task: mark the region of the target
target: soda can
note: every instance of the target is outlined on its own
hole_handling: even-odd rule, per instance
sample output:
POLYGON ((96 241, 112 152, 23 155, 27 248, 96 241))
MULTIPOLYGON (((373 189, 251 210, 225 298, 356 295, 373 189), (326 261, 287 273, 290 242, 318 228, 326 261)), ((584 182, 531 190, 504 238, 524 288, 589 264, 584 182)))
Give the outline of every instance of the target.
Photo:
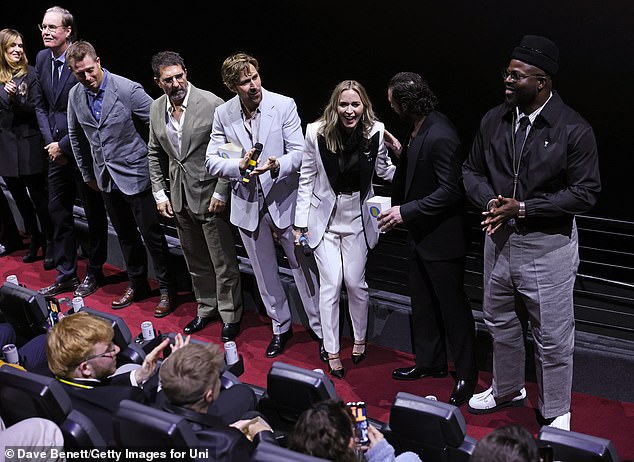
POLYGON ((224 347, 226 360, 226 365, 230 366, 237 363, 239 360, 236 344, 234 341, 229 341, 224 343, 224 347))
POLYGON ((2 351, 4 358, 5 362, 9 363, 18 364, 19 362, 19 357, 17 347, 13 344, 7 344, 2 347, 2 351))
POLYGON ((14 275, 8 275, 6 278, 6 282, 12 283, 16 285, 19 285, 18 279, 16 275, 12 274, 14 275))
POLYGON ((152 323, 151 321, 145 321, 141 323, 141 327, 142 335, 144 341, 148 341, 154 339, 155 335, 152 323))
POLYGON ((74 314, 75 313, 79 312, 84 305, 83 298, 80 296, 76 296, 78 297, 73 297, 71 302, 73 310, 74 314))

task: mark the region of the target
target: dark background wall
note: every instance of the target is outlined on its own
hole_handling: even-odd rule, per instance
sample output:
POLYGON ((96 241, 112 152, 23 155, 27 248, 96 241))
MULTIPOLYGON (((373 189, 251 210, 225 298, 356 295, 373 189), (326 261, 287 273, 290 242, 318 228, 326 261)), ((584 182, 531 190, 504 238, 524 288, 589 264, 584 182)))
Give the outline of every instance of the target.
MULTIPOLYGON (((342 79, 357 79, 366 86, 379 116, 390 130, 402 137, 405 129, 390 109, 386 99, 386 83, 394 73, 408 69, 426 76, 441 101, 440 109, 454 121, 465 146, 469 147, 483 113, 504 99, 500 71, 508 62, 508 55, 524 34, 544 34, 560 46, 560 72, 554 83, 564 100, 589 120, 595 130, 599 146, 603 190, 599 203, 590 214, 634 221, 631 186, 634 167, 634 145, 632 141, 634 58, 634 3, 630 0, 536 0, 524 2, 448 0, 444 1, 414 0, 367 1, 323 0, 310 2, 295 0, 205 2, 169 1, 164 7, 155 2, 59 1, 76 16, 79 37, 93 42, 105 68, 142 83, 152 97, 160 96, 160 89, 153 83, 149 61, 153 53, 170 48, 181 53, 187 63, 190 81, 227 99, 232 96, 221 82, 219 71, 223 58, 237 50, 249 52, 259 59, 264 87, 295 98, 304 125, 317 118, 333 87, 342 79)), ((34 1, 1 2, 0 27, 13 27, 25 34, 27 55, 33 61, 42 44, 37 26, 45 9, 54 3, 34 1)))

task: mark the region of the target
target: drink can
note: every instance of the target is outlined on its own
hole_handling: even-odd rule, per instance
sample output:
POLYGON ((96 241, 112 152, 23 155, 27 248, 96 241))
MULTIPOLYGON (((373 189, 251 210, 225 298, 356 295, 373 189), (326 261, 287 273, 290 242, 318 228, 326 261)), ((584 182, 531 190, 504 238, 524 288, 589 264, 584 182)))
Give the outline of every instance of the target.
POLYGON ((6 282, 12 283, 16 285, 19 285, 18 279, 16 275, 12 274, 14 275, 8 275, 6 278, 6 282))
POLYGON ((141 323, 141 327, 142 335, 144 341, 148 341, 154 339, 155 335, 152 323, 151 321, 145 321, 141 323))
POLYGON ((229 341, 224 343, 224 347, 226 359, 226 364, 230 366, 231 365, 236 364, 239 360, 236 344, 234 341, 229 341))
POLYGON ((72 304, 73 312, 79 312, 82 307, 84 307, 84 305, 83 298, 80 296, 76 296, 78 297, 73 297, 71 302, 72 304))
POLYGON ((19 362, 19 357, 17 347, 13 344, 8 344, 3 346, 2 351, 4 358, 5 362, 9 363, 18 364, 19 362))

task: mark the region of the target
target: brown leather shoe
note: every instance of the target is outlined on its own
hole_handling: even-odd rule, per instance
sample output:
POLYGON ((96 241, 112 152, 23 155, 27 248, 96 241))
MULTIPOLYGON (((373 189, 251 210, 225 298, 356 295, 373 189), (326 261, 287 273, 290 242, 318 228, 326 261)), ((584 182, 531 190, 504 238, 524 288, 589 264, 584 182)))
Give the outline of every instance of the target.
POLYGON ((168 294, 161 294, 159 302, 156 306, 154 312, 154 317, 159 318, 166 316, 171 313, 172 307, 170 297, 168 294))
POLYGON ((114 299, 111 304, 112 309, 120 309, 126 307, 130 305, 134 302, 135 298, 135 290, 130 286, 125 289, 123 294, 119 297, 114 299))

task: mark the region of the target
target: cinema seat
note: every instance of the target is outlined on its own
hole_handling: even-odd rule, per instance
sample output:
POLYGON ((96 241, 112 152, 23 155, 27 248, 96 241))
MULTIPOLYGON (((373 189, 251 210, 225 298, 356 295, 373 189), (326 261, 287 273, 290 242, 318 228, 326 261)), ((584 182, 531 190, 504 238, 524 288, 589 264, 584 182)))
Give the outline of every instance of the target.
POLYGON ((31 417, 41 417, 52 421, 58 425, 63 432, 66 450, 91 447, 106 447, 105 441, 93 422, 81 412, 73 409, 71 399, 58 381, 54 378, 35 374, 6 365, 0 368, 0 413, 7 426, 31 417))
POLYGON ((299 453, 268 442, 262 442, 257 446, 251 459, 251 462, 326 462, 328 460, 299 453))
POLYGON ((287 435, 292 429, 300 414, 318 402, 337 397, 335 389, 331 379, 322 373, 280 362, 274 362, 267 375, 267 385, 264 394, 258 402, 258 409, 273 428, 277 436, 287 435))
POLYGON ((197 446, 197 439, 191 426, 184 417, 129 400, 122 400, 113 417, 113 431, 116 444, 120 447, 178 448, 183 449, 193 448, 197 446))
POLYGON ((546 426, 542 426, 537 439, 537 443, 540 448, 552 448, 554 460, 565 462, 619 462, 619 458, 611 441, 606 439, 575 432, 563 430, 546 426))
POLYGON ((476 445, 476 440, 466 435, 466 424, 463 416, 458 408, 452 405, 403 392, 398 392, 390 411, 389 421, 381 430, 387 439, 394 447, 397 454, 406 451, 416 452, 424 462, 467 462, 476 445))

